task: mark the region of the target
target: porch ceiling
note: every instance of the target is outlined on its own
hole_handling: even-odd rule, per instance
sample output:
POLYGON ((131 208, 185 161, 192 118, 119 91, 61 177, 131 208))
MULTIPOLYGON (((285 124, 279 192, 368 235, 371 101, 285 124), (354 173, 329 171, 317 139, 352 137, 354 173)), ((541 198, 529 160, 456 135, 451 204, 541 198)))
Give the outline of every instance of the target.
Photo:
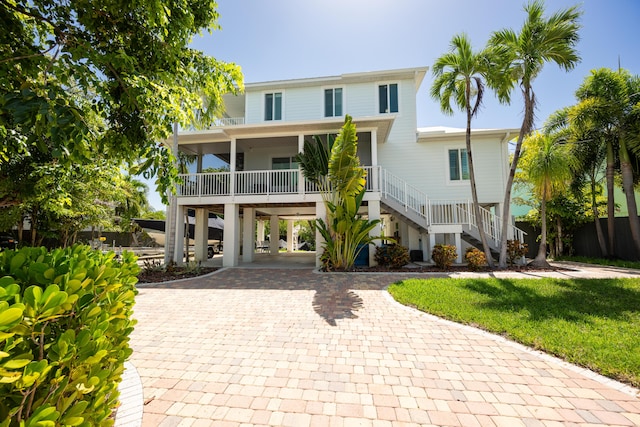
MULTIPOLYGON (((247 125, 230 126, 201 131, 184 132, 179 134, 179 150, 194 154, 217 154, 228 153, 231 138, 237 138, 237 152, 243 152, 247 148, 255 146, 255 140, 268 138, 272 142, 276 144, 290 144, 293 138, 300 134, 307 135, 323 135, 329 133, 337 133, 343 124, 343 118, 313 121, 251 124, 247 125)), ((396 116, 393 115, 353 118, 359 132, 369 132, 373 130, 377 130, 377 143, 382 144, 386 141, 396 116)))

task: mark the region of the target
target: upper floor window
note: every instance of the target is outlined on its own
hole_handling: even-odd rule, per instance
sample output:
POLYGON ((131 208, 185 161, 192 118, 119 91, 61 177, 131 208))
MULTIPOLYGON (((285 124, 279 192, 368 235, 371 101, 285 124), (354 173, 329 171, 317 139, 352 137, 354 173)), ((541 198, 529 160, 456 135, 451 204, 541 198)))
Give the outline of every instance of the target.
POLYGON ((450 181, 470 180, 469 173, 468 162, 467 149, 448 149, 449 165, 449 177, 450 181))
POLYGON ((282 95, 281 91, 276 93, 269 93, 265 94, 265 121, 278 120, 282 120, 282 95))
POLYGON ((327 117, 337 117, 342 116, 342 88, 334 88, 332 89, 325 89, 324 94, 325 111, 324 116, 327 117))
POLYGON ((379 85, 379 113, 398 113, 398 84, 393 84, 389 84, 379 85))

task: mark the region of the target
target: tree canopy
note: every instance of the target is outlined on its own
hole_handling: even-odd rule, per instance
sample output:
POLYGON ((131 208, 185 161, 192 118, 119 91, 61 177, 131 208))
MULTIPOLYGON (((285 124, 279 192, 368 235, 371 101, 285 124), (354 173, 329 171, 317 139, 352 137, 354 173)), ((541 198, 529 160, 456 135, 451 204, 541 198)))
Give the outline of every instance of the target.
MULTIPOLYGON (((163 171, 158 182, 162 195, 177 175, 169 148, 163 142, 170 136, 173 122, 185 125, 207 125, 222 111, 222 94, 242 91, 242 74, 237 65, 220 61, 188 47, 193 37, 203 31, 218 29, 216 3, 212 0, 169 0, 150 2, 63 0, 52 2, 48 0, 0 0, 0 20, 3 30, 0 34, 0 136, 5 142, 0 148, 0 169, 16 155, 34 157, 46 152, 58 164, 89 163, 98 155, 132 164, 142 161, 138 170, 163 171)), ((8 198, 8 194, 0 194, 1 199, 8 198)))

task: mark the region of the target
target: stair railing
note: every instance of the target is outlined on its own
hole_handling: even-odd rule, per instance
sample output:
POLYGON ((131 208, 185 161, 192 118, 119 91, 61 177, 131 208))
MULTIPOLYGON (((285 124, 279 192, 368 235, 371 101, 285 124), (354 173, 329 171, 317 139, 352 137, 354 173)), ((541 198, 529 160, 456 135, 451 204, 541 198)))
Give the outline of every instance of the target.
MULTIPOLYGON (((374 188, 378 179, 382 182, 377 183, 383 198, 391 200, 402 207, 404 211, 420 218, 424 226, 434 225, 465 224, 472 228, 478 229, 478 225, 474 214, 473 205, 470 200, 430 200, 427 195, 392 173, 378 166, 369 168, 370 178, 375 181, 370 185, 374 188)), ((500 242, 502 219, 483 207, 480 208, 484 233, 498 246, 500 242)), ((526 233, 509 223, 508 231, 510 239, 518 240, 522 242, 526 233)))

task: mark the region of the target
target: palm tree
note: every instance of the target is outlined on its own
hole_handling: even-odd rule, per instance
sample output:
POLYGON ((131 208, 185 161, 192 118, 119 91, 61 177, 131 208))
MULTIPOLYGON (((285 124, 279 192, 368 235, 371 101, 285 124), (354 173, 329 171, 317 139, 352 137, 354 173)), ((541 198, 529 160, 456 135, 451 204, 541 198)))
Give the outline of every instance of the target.
POLYGON ((550 266, 546 260, 547 235, 546 216, 546 203, 570 184, 576 164, 575 158, 572 154, 572 148, 570 144, 564 142, 556 135, 545 134, 538 132, 534 132, 527 137, 523 143, 522 162, 523 179, 531 184, 534 192, 541 202, 541 239, 538 254, 531 264, 539 267, 550 266))
POLYGON ((608 214, 608 254, 615 256, 615 234, 614 217, 615 213, 614 194, 614 180, 616 163, 619 163, 624 191, 626 196, 630 228, 636 251, 636 256, 640 256, 640 222, 638 218, 634 190, 634 175, 630 147, 635 146, 638 138, 637 122, 638 108, 637 104, 640 100, 640 77, 632 76, 624 70, 615 71, 604 68, 597 70, 593 70, 577 91, 578 104, 571 108, 569 114, 570 119, 580 131, 598 135, 603 147, 606 147, 606 170, 608 214))
POLYGON ((571 108, 567 107, 553 113, 544 125, 544 133, 564 133, 567 141, 573 142, 573 149, 577 162, 577 167, 573 187, 582 189, 585 185, 589 186, 589 195, 597 238, 602 257, 607 258, 609 253, 600 221, 599 203, 597 199, 598 195, 602 193, 601 182, 603 178, 602 173, 607 155, 606 145, 603 141, 602 132, 598 129, 580 130, 569 118, 571 108))
POLYGON ((527 17, 522 27, 518 33, 510 29, 506 29, 493 33, 488 44, 501 54, 504 61, 504 79, 502 83, 512 88, 516 83, 520 86, 524 100, 524 117, 518 137, 506 186, 502 217, 501 248, 499 266, 504 269, 507 264, 507 244, 510 212, 511 192, 524 138, 533 128, 536 99, 532 84, 541 71, 546 62, 554 62, 566 71, 573 69, 580 59, 575 47, 579 39, 579 20, 581 13, 576 6, 559 11, 547 18, 544 17, 544 5, 542 1, 534 0, 524 7, 527 17))
MULTIPOLYGON (((480 52, 473 52, 470 42, 465 33, 454 36, 450 44, 450 51, 439 57, 435 62, 432 69, 433 74, 436 78, 431 89, 431 96, 440 103, 441 110, 446 114, 452 115, 454 111, 451 105, 451 100, 461 110, 466 111, 466 149, 474 213, 484 252, 489 266, 493 268, 493 260, 485 233, 478 199, 471 144, 471 119, 477 115, 482 104, 485 87, 485 79, 491 87, 493 82, 491 71, 492 67, 491 51, 487 49, 480 52)), ((501 101, 505 100, 504 96, 500 96, 501 101)))

